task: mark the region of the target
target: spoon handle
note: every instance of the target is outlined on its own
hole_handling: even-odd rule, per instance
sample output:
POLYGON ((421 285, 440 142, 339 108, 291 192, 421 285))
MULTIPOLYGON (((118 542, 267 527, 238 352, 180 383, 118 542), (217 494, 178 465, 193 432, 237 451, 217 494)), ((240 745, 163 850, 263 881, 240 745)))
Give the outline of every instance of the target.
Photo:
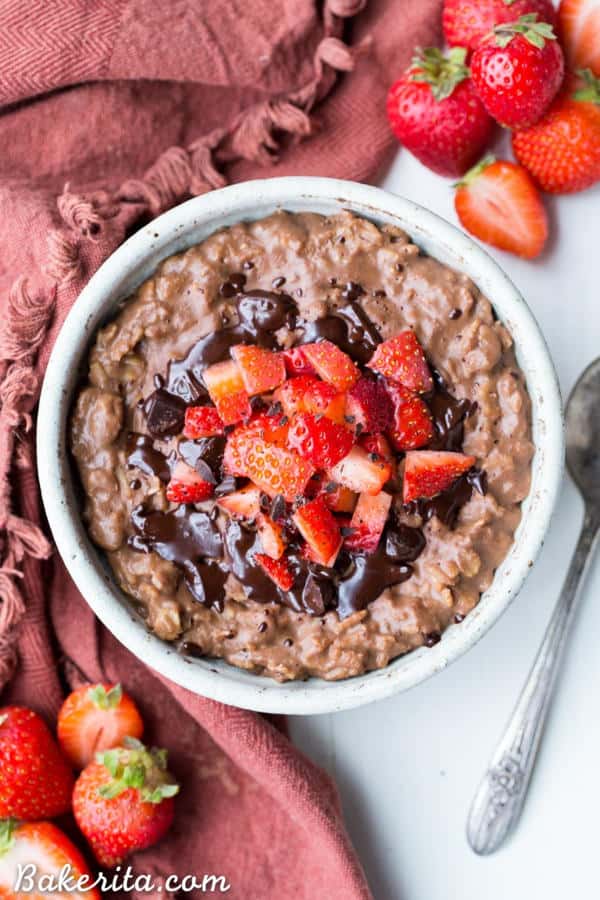
POLYGON ((491 854, 499 848, 519 820, 531 778, 561 657, 572 621, 582 579, 586 572, 600 524, 600 514, 596 511, 586 510, 583 526, 562 591, 556 605, 536 658, 510 720, 474 798, 467 822, 467 837, 472 850, 481 855, 491 854))

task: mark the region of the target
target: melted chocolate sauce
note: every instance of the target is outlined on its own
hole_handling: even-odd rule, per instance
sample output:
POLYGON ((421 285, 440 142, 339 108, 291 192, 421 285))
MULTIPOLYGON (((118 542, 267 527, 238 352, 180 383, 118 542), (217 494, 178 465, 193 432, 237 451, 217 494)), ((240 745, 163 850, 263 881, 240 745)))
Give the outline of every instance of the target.
MULTIPOLYGON (((262 550, 256 531, 228 518, 222 536, 212 516, 184 504, 171 512, 146 512, 139 506, 131 515, 135 533, 130 545, 146 553, 152 550, 181 568, 194 599, 222 611, 227 573, 232 572, 244 587, 247 596, 260 602, 279 602, 296 611, 318 616, 336 608, 340 619, 366 607, 388 587, 407 580, 426 542, 422 531, 390 520, 374 554, 341 551, 332 570, 304 560, 283 498, 266 499, 272 515, 281 523, 289 538, 288 561, 295 581, 291 591, 281 591, 253 559, 262 550)), ((245 290, 246 276, 237 272, 221 285, 220 296, 235 299, 239 323, 201 338, 182 359, 170 362, 165 386, 161 382, 144 406, 155 437, 180 433, 187 403, 204 403, 209 399, 201 377, 204 368, 229 357, 229 348, 242 341, 273 349, 279 348, 276 331, 301 329, 300 344, 326 339, 332 341, 360 365, 366 364, 382 339, 377 328, 356 301, 365 292, 361 285, 350 281, 342 290, 343 305, 315 322, 299 320, 295 300, 281 291, 245 290)), ((439 373, 434 372, 434 389, 426 398, 432 413, 436 435, 429 449, 461 450, 465 418, 474 411, 475 404, 452 397, 439 373)), ((458 480, 450 490, 430 500, 416 501, 407 508, 425 521, 436 515, 452 528, 462 505, 468 501, 474 488, 485 494, 485 474, 474 469, 458 480)), ((226 437, 179 441, 178 452, 189 465, 219 481, 226 437)), ((129 462, 168 481, 169 461, 152 446, 151 438, 132 434, 129 462)), ((214 490, 218 496, 236 489, 236 479, 227 475, 214 490)))
POLYGON ((146 435, 131 433, 127 436, 126 449, 128 454, 127 463, 129 467, 136 467, 146 474, 152 476, 156 476, 162 481, 166 483, 170 480, 170 466, 167 457, 162 453, 154 448, 152 438, 146 435))
POLYGON ((218 563, 223 557, 223 544, 220 532, 208 514, 183 505, 170 512, 153 511, 147 512, 140 506, 132 511, 132 523, 136 534, 130 540, 130 544, 134 549, 144 552, 154 551, 164 559, 174 563, 183 573, 188 588, 197 601, 221 611, 223 607, 225 595, 224 587, 228 572, 221 569, 218 563))

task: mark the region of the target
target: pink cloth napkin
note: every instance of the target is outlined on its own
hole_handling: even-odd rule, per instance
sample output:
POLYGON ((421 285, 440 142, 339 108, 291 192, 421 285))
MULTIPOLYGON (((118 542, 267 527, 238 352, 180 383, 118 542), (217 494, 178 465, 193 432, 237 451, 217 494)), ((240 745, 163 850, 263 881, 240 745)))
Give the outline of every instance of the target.
POLYGON ((322 897, 344 900, 371 897, 364 875, 344 829, 337 792, 332 781, 291 746, 278 722, 198 697, 156 675, 136 659, 99 624, 71 582, 44 529, 36 482, 32 419, 48 355, 65 316, 91 274, 133 229, 178 201, 234 181, 276 174, 315 174, 374 181, 395 149, 384 114, 386 88, 408 63, 415 46, 437 41, 441 0, 252 0, 170 0, 52 0, 0 0, 0 111, 2 131, 0 185, 0 700, 32 706, 52 720, 67 688, 86 680, 121 681, 139 702, 148 726, 147 739, 169 748, 172 768, 182 784, 174 829, 160 845, 134 858, 136 872, 225 874, 232 886, 229 896, 246 900, 322 897))

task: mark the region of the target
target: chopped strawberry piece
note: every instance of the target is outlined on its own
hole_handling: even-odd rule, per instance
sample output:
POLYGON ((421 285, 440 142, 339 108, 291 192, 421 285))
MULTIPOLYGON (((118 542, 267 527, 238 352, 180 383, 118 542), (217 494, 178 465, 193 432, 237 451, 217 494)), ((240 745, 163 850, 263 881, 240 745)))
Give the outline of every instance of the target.
POLYGON ((386 431, 392 423, 393 413, 392 403, 384 385, 380 382, 362 376, 349 390, 346 403, 346 415, 355 421, 351 422, 355 428, 359 424, 363 431, 372 433, 386 431))
POLYGON ((239 426, 228 436, 223 459, 223 469, 229 474, 243 477, 246 473, 242 455, 253 440, 261 440, 284 448, 287 447, 287 440, 289 428, 288 424, 280 425, 281 416, 269 416, 264 413, 259 413, 250 419, 247 424, 239 426))
POLYGON ((278 387, 286 378, 286 371, 283 355, 258 346, 241 344, 231 348, 231 355, 237 364, 239 368, 245 389, 250 396, 271 391, 278 387))
POLYGON ((203 379, 211 399, 215 405, 225 425, 235 424, 249 417, 251 413, 251 408, 248 394, 245 389, 244 382, 239 367, 231 360, 217 363, 206 368, 202 374, 203 379))
POLYGON ((420 393, 428 392, 433 388, 433 382, 423 349, 413 331, 407 330, 379 345, 375 351, 369 363, 369 367, 383 376, 401 384, 413 391, 420 393))
POLYGON ((360 378, 360 371, 349 357, 334 344, 326 339, 317 343, 311 343, 302 346, 303 352, 306 358, 323 380, 332 385, 339 391, 346 391, 360 378))
POLYGON ((301 375, 287 381, 273 393, 273 401, 281 403, 283 414, 291 419, 295 414, 304 412, 324 415, 341 425, 344 421, 346 401, 345 395, 339 392, 331 385, 326 383, 311 375, 301 375))
POLYGON ((300 507, 293 516, 294 523, 307 543, 309 550, 309 557, 314 561, 329 567, 333 566, 342 544, 342 538, 337 521, 325 504, 322 496, 317 498, 300 507))
POLYGON ((212 496, 215 487, 214 482, 205 479, 192 467, 180 460, 174 468, 171 478, 166 489, 166 497, 171 502, 183 504, 196 503, 207 499, 212 496))
POLYGON ((302 347, 298 346, 283 351, 283 355, 286 369, 290 376, 297 376, 307 374, 314 374, 314 369, 307 361, 302 350, 302 347))
POLYGON ((260 510, 260 489, 253 485, 248 485, 240 490, 233 492, 222 497, 217 500, 217 505, 235 518, 251 520, 255 520, 259 514, 260 510))
POLYGON ((224 456, 224 467, 229 473, 242 475, 249 478, 271 497, 281 493, 286 501, 291 502, 303 495, 307 484, 314 470, 314 466, 299 456, 295 451, 282 448, 258 438, 251 433, 236 437, 235 432, 231 437, 233 442, 228 441, 224 456))
POLYGON ((389 462, 382 460, 373 460, 361 446, 354 446, 347 456, 328 471, 331 480, 338 482, 357 493, 365 492, 372 495, 379 493, 392 474, 392 468, 389 462))
POLYGON ((215 436, 223 434, 224 424, 218 411, 215 407, 207 406, 195 406, 186 408, 185 414, 184 437, 191 439, 196 439, 215 436))
POLYGON ((339 513, 352 513, 356 505, 358 495, 343 485, 338 485, 334 482, 326 482, 321 495, 328 508, 334 512, 339 513))
POLYGON ((260 512, 257 518, 257 529, 260 539, 262 548, 265 554, 274 559, 279 559, 283 554, 285 550, 285 542, 283 538, 283 529, 269 516, 260 512))
POLYGON ((407 503, 420 498, 430 498, 450 487, 456 479, 468 471, 475 464, 475 457, 453 452, 437 451, 411 451, 406 454, 403 489, 403 502, 407 503))
POLYGON ((385 436, 381 434, 366 434, 360 436, 358 443, 363 448, 371 455, 375 455, 387 462, 392 462, 394 458, 391 446, 389 442, 385 436))
POLYGON ((385 526, 389 513, 392 501, 392 496, 382 491, 378 495, 374 496, 364 493, 360 495, 349 526, 354 529, 354 533, 345 539, 344 543, 347 548, 355 551, 359 550, 369 553, 374 551, 377 547, 385 526))
POLYGON ((393 423, 389 430, 389 434, 396 449, 402 451, 415 450, 428 444, 434 436, 434 427, 431 413, 426 403, 418 396, 400 384, 396 384, 389 382, 388 391, 394 406, 394 416, 393 423))
POLYGON ((293 587, 294 581, 294 576, 285 557, 274 559, 267 555, 260 553, 256 553, 253 557, 266 573, 282 591, 289 591, 293 587))
POLYGON ((316 468, 330 468, 348 454, 354 442, 354 435, 349 429, 332 421, 324 416, 317 416, 306 413, 300 413, 294 417, 290 426, 288 441, 289 446, 294 449, 304 458, 313 463, 316 468))

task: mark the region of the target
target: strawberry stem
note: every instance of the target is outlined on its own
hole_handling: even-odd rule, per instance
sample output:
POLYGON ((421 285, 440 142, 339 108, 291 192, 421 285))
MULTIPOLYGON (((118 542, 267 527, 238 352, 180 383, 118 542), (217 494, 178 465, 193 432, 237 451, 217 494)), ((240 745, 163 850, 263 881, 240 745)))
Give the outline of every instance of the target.
POLYGON ((465 64, 467 51, 463 47, 453 47, 446 56, 437 47, 431 47, 424 50, 418 50, 412 61, 411 80, 428 84, 436 101, 440 102, 450 96, 456 87, 470 75, 469 69, 465 64))
POLYGON ((14 818, 8 818, 0 821, 0 857, 7 853, 14 845, 15 839, 14 833, 17 826, 17 820, 14 818))
POLYGON ((91 688, 88 695, 91 702, 98 708, 102 710, 106 710, 118 707, 122 697, 122 688, 120 684, 116 684, 108 691, 101 685, 97 685, 91 688))
POLYGON ((494 154, 486 154, 480 161, 469 170, 467 172, 460 181, 453 184, 454 189, 467 186, 473 182, 485 169, 496 161, 494 154))
POLYGON ((595 77, 591 69, 576 70, 576 75, 583 80, 584 86, 576 91, 573 95, 573 99, 584 102, 590 102, 600 106, 600 78, 595 77))
POLYGON ((156 804, 167 798, 175 796, 179 791, 179 785, 172 781, 167 768, 167 750, 154 748, 150 749, 136 739, 128 737, 123 742, 124 746, 98 753, 95 759, 111 774, 111 779, 100 786, 97 792, 105 799, 113 799, 129 789, 136 789, 141 801, 156 804))
POLYGON ((553 40, 557 39, 551 24, 538 20, 538 13, 531 13, 522 16, 514 22, 494 26, 493 32, 495 36, 497 45, 505 49, 515 36, 522 35, 530 44, 539 49, 543 49, 547 40, 553 40))

